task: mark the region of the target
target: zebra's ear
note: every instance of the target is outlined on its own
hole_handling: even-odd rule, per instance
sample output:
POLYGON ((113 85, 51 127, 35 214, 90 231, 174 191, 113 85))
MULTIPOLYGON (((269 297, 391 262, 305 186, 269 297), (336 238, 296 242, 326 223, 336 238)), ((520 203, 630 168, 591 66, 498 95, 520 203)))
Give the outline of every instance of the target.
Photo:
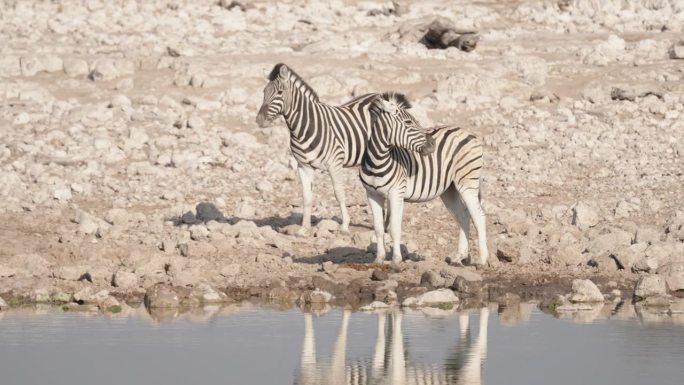
POLYGON ((282 79, 286 79, 289 78, 290 74, 290 70, 289 69, 286 65, 282 65, 279 70, 279 75, 282 79))
POLYGON ((388 113, 394 115, 397 111, 397 106, 393 103, 389 101, 382 99, 380 99, 380 106, 382 110, 388 113))

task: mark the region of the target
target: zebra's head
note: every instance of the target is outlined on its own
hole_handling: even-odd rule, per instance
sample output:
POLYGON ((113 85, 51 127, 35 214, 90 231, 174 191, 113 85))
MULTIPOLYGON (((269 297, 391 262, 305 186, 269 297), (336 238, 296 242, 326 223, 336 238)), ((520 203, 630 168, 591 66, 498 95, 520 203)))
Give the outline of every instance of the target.
POLYGON ((291 70, 284 64, 280 63, 275 66, 268 77, 269 81, 264 90, 264 96, 262 105, 257 115, 256 120, 259 127, 264 128, 269 126, 276 118, 280 114, 284 113, 289 107, 289 96, 290 78, 291 70))
POLYGON ((407 98, 402 94, 387 92, 381 95, 375 102, 373 125, 373 130, 378 130, 384 137, 387 142, 392 146, 401 147, 412 151, 416 151, 423 155, 431 154, 435 148, 435 140, 424 130, 413 116, 406 110, 412 107, 407 98))

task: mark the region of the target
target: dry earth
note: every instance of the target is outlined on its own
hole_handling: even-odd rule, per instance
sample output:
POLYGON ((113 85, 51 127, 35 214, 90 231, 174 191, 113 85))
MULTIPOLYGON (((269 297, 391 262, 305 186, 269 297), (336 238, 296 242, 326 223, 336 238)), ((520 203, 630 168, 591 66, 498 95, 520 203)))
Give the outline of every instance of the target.
MULTIPOLYGON (((684 288, 684 91, 684 2, 675 0, 598 1, 425 1, 420 3, 371 1, 321 1, 247 2, 233 6, 224 1, 3 1, 0 17, 0 127, 0 297, 11 304, 43 302, 91 304, 105 310, 125 301, 147 300, 148 307, 167 307, 259 297, 276 301, 329 302, 353 303, 402 301, 436 288, 451 287, 462 301, 555 296, 569 292, 574 278, 590 278, 608 298, 631 298, 636 280, 642 280, 642 297, 674 314, 683 306, 678 296, 684 288), (302 194, 288 155, 288 131, 281 119, 272 128, 258 129, 254 121, 268 70, 283 61, 304 77, 326 103, 341 103, 361 93, 391 90, 406 93, 413 102, 413 112, 425 127, 448 122, 467 127, 486 142, 484 193, 492 265, 483 270, 447 265, 445 258, 455 253, 458 227, 439 201, 407 205, 404 223, 405 261, 400 273, 382 274, 386 267, 367 265, 373 260, 370 216, 356 170, 346 171, 352 234, 337 232, 338 210, 327 174, 316 174, 314 212, 317 224, 308 236, 298 236, 302 194), (478 30, 480 39, 475 51, 428 49, 419 43, 427 25, 438 16, 448 18, 457 28, 478 30)), ((579 283, 571 296, 558 296, 551 306, 581 302, 579 283)))

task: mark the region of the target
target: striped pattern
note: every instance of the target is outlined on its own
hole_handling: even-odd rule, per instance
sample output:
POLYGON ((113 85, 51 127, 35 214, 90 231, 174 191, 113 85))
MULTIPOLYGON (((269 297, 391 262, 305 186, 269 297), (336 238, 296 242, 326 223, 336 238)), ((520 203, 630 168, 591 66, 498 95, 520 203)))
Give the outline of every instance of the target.
MULTIPOLYGON (((362 179, 366 185, 382 191, 393 189, 398 189, 406 201, 413 202, 422 202, 431 200, 441 196, 450 186, 455 185, 460 192, 470 189, 479 190, 480 172, 483 165, 483 154, 481 142, 473 135, 458 127, 448 126, 435 127, 428 135, 435 143, 435 151, 428 155, 424 155, 399 147, 394 147, 388 150, 374 146, 370 150, 375 155, 367 157, 368 163, 363 165, 362 179)), ((378 138, 376 143, 384 139, 378 138)))
MULTIPOLYGON (((300 168, 304 170, 316 169, 325 170, 330 173, 337 198, 343 214, 343 229, 347 227, 349 222, 344 205, 344 186, 340 185, 340 169, 347 167, 354 167, 360 164, 366 148, 371 122, 370 106, 378 94, 369 94, 358 97, 340 106, 329 105, 321 102, 315 92, 300 76, 283 64, 277 64, 269 76, 269 82, 264 90, 264 100, 257 117, 257 123, 264 128, 279 116, 283 116, 290 131, 290 149, 300 168)), ((307 180, 302 180, 305 198, 305 216, 303 225, 308 228, 307 217, 307 180)), ((300 176, 307 171, 300 171, 300 176)), ((309 178, 310 173, 303 178, 309 178)))
MULTIPOLYGON (((480 140, 463 129, 453 126, 443 126, 424 131, 406 109, 411 107, 404 95, 386 93, 374 101, 372 109, 372 129, 367 150, 361 165, 360 176, 367 191, 373 216, 377 239, 382 241, 385 228, 379 228, 383 222, 379 220, 385 200, 389 199, 390 229, 394 245, 392 262, 397 265, 401 260, 399 243, 403 202, 424 202, 441 197, 448 209, 459 223, 460 231, 457 261, 466 258, 468 253, 467 241, 469 224, 471 217, 478 231, 480 256, 476 264, 486 264, 488 256, 484 215, 480 202, 480 182, 483 163, 483 149, 480 140)), ((384 247, 378 247, 376 262, 384 261, 384 247)))
POLYGON ((378 328, 373 359, 361 358, 348 362, 346 358, 346 343, 349 318, 349 313, 345 314, 329 361, 318 363, 315 358, 315 339, 313 333, 313 325, 310 314, 305 314, 305 340, 299 369, 296 374, 294 384, 301 385, 463 385, 481 385, 484 365, 486 358, 489 309, 483 307, 480 312, 478 334, 476 338, 472 338, 469 323, 469 316, 466 312, 459 315, 459 326, 461 330, 458 345, 453 348, 442 364, 428 364, 411 362, 410 353, 406 348, 402 331, 402 313, 396 310, 387 314, 378 313, 378 328))

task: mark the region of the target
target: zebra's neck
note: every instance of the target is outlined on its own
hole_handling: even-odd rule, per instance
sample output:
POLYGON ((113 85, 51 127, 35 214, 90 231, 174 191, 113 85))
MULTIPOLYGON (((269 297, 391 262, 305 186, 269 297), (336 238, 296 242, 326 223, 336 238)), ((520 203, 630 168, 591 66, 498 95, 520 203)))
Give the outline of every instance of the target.
POLYGON ((320 103, 310 89, 304 84, 299 82, 298 79, 293 79, 290 89, 290 101, 288 110, 283 112, 283 116, 291 133, 294 138, 301 138, 306 136, 307 132, 315 128, 320 119, 316 117, 320 103))
POLYGON ((383 128, 375 127, 371 130, 371 134, 369 139, 368 146, 363 158, 363 167, 371 171, 387 167, 390 160, 392 147, 389 142, 389 140, 383 128))

